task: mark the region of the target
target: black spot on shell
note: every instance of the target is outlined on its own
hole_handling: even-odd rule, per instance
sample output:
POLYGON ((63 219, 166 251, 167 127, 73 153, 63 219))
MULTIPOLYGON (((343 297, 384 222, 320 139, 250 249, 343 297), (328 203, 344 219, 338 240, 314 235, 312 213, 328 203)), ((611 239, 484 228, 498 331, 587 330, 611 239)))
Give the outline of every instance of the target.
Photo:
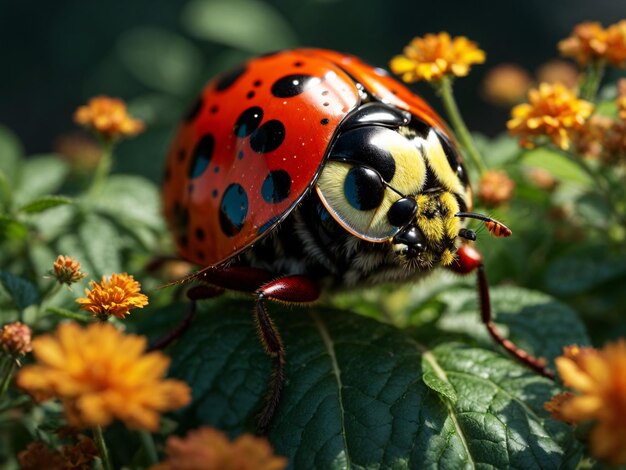
POLYGON ((215 199, 218 195, 218 192, 215 188, 212 192, 212 195, 215 199))
POLYGON ((264 200, 269 203, 278 203, 283 201, 289 196, 291 188, 291 178, 287 171, 281 170, 275 170, 269 172, 262 185, 261 192, 264 200))
POLYGON ((203 241, 205 237, 205 233, 203 229, 199 227, 195 229, 195 236, 198 241, 203 241))
POLYGON ((282 122, 278 120, 271 120, 266 122, 253 132, 250 138, 250 145, 253 151, 260 153, 266 153, 277 149, 283 142, 285 138, 285 128, 282 122))
POLYGON ((244 110, 238 118, 234 126, 234 132, 237 137, 243 138, 249 135, 258 128, 263 118, 263 109, 257 106, 254 106, 244 110))
POLYGON ((191 106, 186 113, 184 117, 185 122, 190 122, 194 120, 200 112, 203 106, 203 101, 202 97, 199 97, 191 106))
POLYGON ((328 118, 325 118, 321 119, 320 123, 323 125, 327 125, 329 123, 329 119, 328 118))
POLYGON ((202 250, 198 250, 196 253, 197 257, 199 260, 203 260, 205 259, 205 255, 203 251, 202 250))
POLYGON ((191 162, 190 162, 188 174, 189 178, 195 178, 201 175, 206 169, 208 167, 213 155, 215 141, 212 134, 206 134, 200 139, 193 152, 191 162))
POLYGON ((301 67, 305 64, 301 61, 297 61, 292 64, 296 67, 301 67))
POLYGON ((248 99, 252 99, 255 95, 255 92, 253 91, 249 91, 246 96, 248 99))
POLYGON ((216 83, 215 90, 219 92, 224 91, 231 87, 242 75, 246 72, 247 68, 244 64, 224 73, 218 78, 216 83))
POLYGON ((210 108, 210 113, 214 114, 218 112, 219 109, 218 106, 215 105, 210 108))
POLYGON ((219 216, 220 225, 223 232, 226 236, 231 237, 240 232, 245 222, 248 211, 248 197, 243 187, 237 183, 233 183, 227 187, 222 197, 220 205, 219 216))
POLYGON ((244 158, 244 153, 243 151, 239 151, 238 154, 238 159, 241 160, 244 158))
POLYGON ((321 79, 314 76, 302 74, 290 74, 292 75, 287 75, 277 80, 272 86, 271 91, 274 96, 281 98, 287 98, 296 96, 302 93, 307 89, 320 83, 321 79))
POLYGON ((258 87, 262 84, 262 81, 260 80, 256 80, 253 82, 253 86, 258 87))
POLYGON ((181 162, 184 161, 185 157, 185 151, 184 149, 180 149, 177 155, 177 160, 181 162))

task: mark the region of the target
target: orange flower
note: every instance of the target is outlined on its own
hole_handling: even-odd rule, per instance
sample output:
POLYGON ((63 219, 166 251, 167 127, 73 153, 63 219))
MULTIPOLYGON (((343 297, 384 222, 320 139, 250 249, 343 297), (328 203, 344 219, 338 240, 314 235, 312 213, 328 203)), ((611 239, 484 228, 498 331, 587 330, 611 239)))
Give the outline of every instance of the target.
POLYGON ((571 36, 559 42, 558 46, 562 55, 575 58, 581 65, 585 65, 590 62, 604 60, 616 67, 623 68, 626 66, 626 19, 604 29, 599 22, 587 22, 577 25, 574 29, 571 36))
POLYGON ((153 467, 149 470, 220 470, 224 469, 235 470, 283 470, 287 465, 287 459, 283 457, 274 455, 267 439, 253 436, 249 434, 243 434, 231 442, 225 434, 215 429, 207 427, 204 427, 190 431, 185 438, 173 436, 168 438, 166 445, 167 460, 153 467))
POLYGON ((74 445, 64 445, 61 451, 51 450, 45 443, 40 441, 30 443, 27 448, 18 454, 18 461, 22 470, 90 470, 92 467, 91 463, 98 454, 98 451, 94 441, 90 438, 80 434, 78 443, 74 445))
POLYGON ((486 100, 497 105, 509 105, 522 101, 531 85, 531 79, 529 73, 517 64, 502 64, 490 69, 485 78, 483 84, 483 92, 486 100))
POLYGON ((184 382, 163 378, 170 362, 166 356, 159 352, 145 353, 146 345, 145 337, 124 334, 109 323, 98 323, 82 328, 74 323, 61 324, 54 334, 40 336, 33 341, 33 348, 36 364, 24 367, 17 376, 17 385, 32 395, 62 399, 69 425, 81 428, 109 425, 114 419, 122 420, 127 426, 155 431, 158 427, 160 413, 185 406, 190 400, 190 389, 184 382))
POLYGON ((496 206, 508 201, 512 196, 515 186, 515 182, 509 178, 505 172, 496 170, 489 170, 484 173, 479 183, 478 192, 479 199, 487 206, 496 206))
POLYGON ((31 351, 32 351, 31 339, 32 335, 32 331, 30 327, 18 321, 4 325, 0 333, 0 345, 5 352, 15 356, 23 355, 31 351))
POLYGON ((558 45, 559 50, 563 56, 575 58, 581 65, 586 65, 588 62, 599 59, 605 55, 607 48, 607 32, 599 22, 585 22, 576 26, 573 30, 571 36, 559 42, 558 45))
POLYGON ((91 281, 90 285, 93 290, 85 289, 86 297, 77 299, 76 302, 80 304, 81 309, 89 312, 103 320, 107 319, 110 314, 122 320, 132 308, 142 308, 148 304, 148 297, 140 292, 141 287, 139 282, 135 281, 132 275, 125 273, 119 274, 113 273, 110 278, 103 276, 100 282, 91 281))
POLYGON ((80 271, 80 263, 76 260, 68 256, 59 255, 53 265, 53 272, 54 276, 60 284, 65 284, 70 285, 81 280, 87 276, 80 271))
POLYGON ((88 105, 80 106, 75 112, 74 117, 74 121, 85 128, 93 130, 106 140, 113 141, 123 137, 133 136, 142 132, 145 127, 144 123, 129 116, 127 112, 127 107, 123 100, 116 98, 112 98, 105 96, 98 96, 89 100, 88 105))
POLYGON ((608 344, 601 350, 590 348, 579 348, 575 346, 564 349, 564 354, 556 359, 557 368, 565 386, 570 387, 576 393, 558 395, 545 405, 555 418, 571 423, 593 422, 589 438, 590 451, 596 457, 614 465, 626 464, 626 390, 626 341, 621 338, 618 342, 608 344))
POLYGON ((537 187, 546 191, 551 191, 556 188, 558 184, 558 180, 548 171, 541 168, 536 168, 534 167, 529 169, 526 173, 526 177, 531 183, 537 187))
POLYGON ((403 55, 397 55, 390 62, 390 67, 393 72, 401 77, 404 82, 411 83, 421 80, 433 81, 440 80, 446 75, 465 76, 469 73, 471 65, 483 63, 485 59, 485 53, 477 47, 475 43, 462 36, 453 38, 445 31, 438 34, 428 34, 423 37, 416 37, 403 49, 403 55))
POLYGON ((552 85, 543 82, 538 89, 531 89, 528 94, 529 103, 525 103, 515 106, 512 110, 512 119, 507 122, 507 126, 511 135, 518 135, 522 146, 533 148, 536 138, 546 136, 550 138, 554 144, 565 150, 570 147, 571 140, 575 131, 582 128, 586 121, 592 113, 594 108, 592 103, 577 98, 574 92, 559 83, 552 85))

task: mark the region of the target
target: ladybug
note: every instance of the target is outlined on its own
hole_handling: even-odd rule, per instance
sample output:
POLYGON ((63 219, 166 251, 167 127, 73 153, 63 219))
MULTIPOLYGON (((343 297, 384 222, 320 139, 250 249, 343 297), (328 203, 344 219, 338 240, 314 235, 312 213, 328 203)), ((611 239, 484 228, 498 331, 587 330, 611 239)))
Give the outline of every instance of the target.
POLYGON ((428 104, 379 68, 373 67, 353 56, 320 49, 296 49, 256 57, 210 81, 182 120, 167 157, 163 196, 164 213, 181 257, 205 268, 184 279, 201 281, 202 286, 190 291, 191 300, 219 294, 225 289, 253 293, 256 297, 255 318, 265 350, 273 359, 274 372, 269 384, 270 394, 259 419, 259 431, 265 431, 276 411, 284 383, 285 348, 264 304, 266 299, 292 303, 316 302, 321 292, 392 282, 407 282, 419 279, 440 265, 463 272, 477 269, 483 319, 493 337, 516 357, 545 374, 543 363, 504 339, 491 323, 488 288, 479 253, 461 240, 475 240, 476 234, 463 226, 468 218, 481 219, 493 234, 507 237, 511 232, 501 222, 471 211, 471 191, 468 177, 450 130, 428 104))

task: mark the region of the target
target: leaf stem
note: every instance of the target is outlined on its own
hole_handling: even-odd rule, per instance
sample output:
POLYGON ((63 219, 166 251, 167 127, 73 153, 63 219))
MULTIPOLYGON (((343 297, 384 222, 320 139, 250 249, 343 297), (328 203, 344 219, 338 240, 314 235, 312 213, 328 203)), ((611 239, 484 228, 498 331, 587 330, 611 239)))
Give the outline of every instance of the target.
POLYGON ((584 80, 580 88, 580 97, 588 101, 593 101, 595 98, 604 74, 606 64, 604 60, 597 60, 589 63, 584 78, 584 80))
POLYGON ((95 440, 98 447, 100 457, 104 470, 112 470, 112 466, 110 460, 109 452, 105 441, 102 429, 100 426, 96 426, 93 430, 95 440))
POLYGON ((481 175, 486 171, 486 167, 471 135, 460 113, 453 93, 452 82, 449 76, 444 76, 440 81, 434 83, 435 88, 442 101, 455 132, 462 146, 471 159, 481 175))
POLYGON ((154 465, 158 463, 158 456, 153 437, 151 433, 143 429, 138 431, 139 436, 143 447, 146 453, 150 465, 154 465))
POLYGON ((102 140, 102 152, 101 157, 95 170, 93 178, 88 193, 91 196, 96 195, 101 189, 111 171, 113 155, 113 149, 114 145, 112 141, 102 140))

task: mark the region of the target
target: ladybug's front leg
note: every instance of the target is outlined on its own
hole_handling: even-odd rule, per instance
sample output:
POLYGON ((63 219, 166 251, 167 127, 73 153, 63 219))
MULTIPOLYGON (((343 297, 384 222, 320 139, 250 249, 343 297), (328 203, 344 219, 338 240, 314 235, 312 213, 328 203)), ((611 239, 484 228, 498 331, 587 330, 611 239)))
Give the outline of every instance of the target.
POLYGON ((255 309, 255 317, 260 339, 267 354, 271 356, 274 360, 272 376, 270 380, 268 393, 264 407, 259 416, 257 430, 258 434, 265 434, 275 414, 282 392, 285 380, 284 368, 285 364, 285 350, 281 337, 267 311, 264 300, 269 299, 289 303, 307 303, 316 301, 319 297, 320 293, 319 287, 307 277, 299 275, 293 275, 277 279, 262 286, 256 291, 257 298, 255 309))

